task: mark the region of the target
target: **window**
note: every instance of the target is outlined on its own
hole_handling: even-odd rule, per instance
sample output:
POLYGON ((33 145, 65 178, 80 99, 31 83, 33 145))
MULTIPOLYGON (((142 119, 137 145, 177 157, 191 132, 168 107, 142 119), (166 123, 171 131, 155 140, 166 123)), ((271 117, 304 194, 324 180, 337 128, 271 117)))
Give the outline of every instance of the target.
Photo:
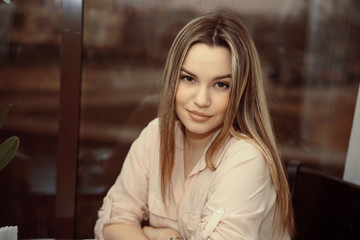
POLYGON ((359 3, 355 0, 308 0, 304 1, 288 0, 269 1, 265 0, 211 1, 148 1, 110 0, 67 1, 66 4, 83 4, 83 17, 82 45, 61 37, 62 20, 69 24, 79 24, 82 8, 67 8, 62 12, 65 1, 13 0, 10 5, 0 0, 0 109, 12 102, 13 107, 0 134, 0 141, 11 135, 19 135, 21 143, 18 155, 0 174, 0 199, 1 213, 8 217, 1 219, 0 225, 19 225, 19 238, 63 237, 92 238, 97 212, 108 189, 115 181, 131 143, 150 120, 156 117, 158 98, 164 62, 171 43, 180 28, 192 18, 204 12, 220 9, 231 9, 239 14, 253 37, 260 55, 271 113, 282 159, 286 161, 296 159, 309 166, 338 177, 342 177, 347 153, 359 84, 360 68, 359 54, 360 26, 359 3), (78 81, 81 85, 81 102, 73 102, 80 111, 78 117, 68 116, 60 102, 75 96, 63 94, 71 89, 70 84, 60 89, 60 80, 70 67, 78 69, 78 81), (63 125, 60 116, 66 116, 71 123, 79 124, 79 132, 72 132, 72 141, 78 137, 78 147, 72 150, 76 155, 69 170, 57 148, 75 147, 67 143, 67 133, 60 137, 58 124, 63 125), (59 58, 66 44, 67 49, 79 53, 82 49, 82 60, 75 65, 59 58), (74 215, 59 227, 56 212, 68 205, 74 207, 74 215), (58 174, 58 166, 77 177, 69 186, 64 183, 65 174, 58 174), (76 189, 76 196, 67 198, 70 203, 60 201, 59 196, 65 194, 63 189, 76 189), (72 117, 80 121, 72 122, 72 117), (60 184, 57 191, 56 182, 60 184))

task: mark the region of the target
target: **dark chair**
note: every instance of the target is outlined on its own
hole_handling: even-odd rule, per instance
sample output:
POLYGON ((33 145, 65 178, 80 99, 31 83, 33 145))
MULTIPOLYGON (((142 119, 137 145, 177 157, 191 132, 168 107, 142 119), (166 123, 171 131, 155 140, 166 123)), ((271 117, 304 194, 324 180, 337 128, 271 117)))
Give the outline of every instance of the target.
POLYGON ((295 216, 296 232, 295 240, 310 240, 314 239, 321 240, 329 240, 333 239, 340 240, 346 239, 347 240, 353 239, 360 240, 360 186, 355 185, 338 178, 335 178, 311 169, 298 163, 290 162, 287 166, 287 170, 289 179, 295 216))

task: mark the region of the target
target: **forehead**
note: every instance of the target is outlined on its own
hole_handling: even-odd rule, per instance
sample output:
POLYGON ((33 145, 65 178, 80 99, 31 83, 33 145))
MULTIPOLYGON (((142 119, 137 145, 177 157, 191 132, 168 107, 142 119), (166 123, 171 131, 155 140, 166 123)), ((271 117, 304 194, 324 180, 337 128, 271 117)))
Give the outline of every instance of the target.
POLYGON ((190 48, 187 54, 183 63, 183 67, 191 71, 206 72, 209 74, 227 74, 231 73, 231 54, 229 50, 225 47, 217 46, 210 46, 206 44, 202 43, 197 43, 190 48))

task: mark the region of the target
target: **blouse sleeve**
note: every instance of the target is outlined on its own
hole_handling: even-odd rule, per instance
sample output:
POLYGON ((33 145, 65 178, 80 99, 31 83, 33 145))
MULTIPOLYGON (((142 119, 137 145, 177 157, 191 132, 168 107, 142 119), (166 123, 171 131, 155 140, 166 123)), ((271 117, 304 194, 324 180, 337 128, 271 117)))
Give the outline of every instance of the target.
POLYGON ((197 230, 195 239, 258 239, 260 228, 263 221, 266 216, 275 204, 276 195, 266 161, 260 151, 252 145, 243 141, 239 141, 232 145, 221 163, 215 172, 208 194, 208 199, 203 210, 202 218, 197 230))
POLYGON ((120 174, 115 183, 110 189, 104 199, 103 204, 98 213, 98 219, 95 226, 95 239, 103 239, 103 229, 105 225, 119 223, 125 223, 140 226, 141 221, 148 217, 147 198, 148 194, 150 162, 151 155, 149 151, 154 147, 154 142, 156 142, 156 131, 152 128, 148 126, 143 130, 138 139, 135 140, 132 145, 125 160, 120 174))

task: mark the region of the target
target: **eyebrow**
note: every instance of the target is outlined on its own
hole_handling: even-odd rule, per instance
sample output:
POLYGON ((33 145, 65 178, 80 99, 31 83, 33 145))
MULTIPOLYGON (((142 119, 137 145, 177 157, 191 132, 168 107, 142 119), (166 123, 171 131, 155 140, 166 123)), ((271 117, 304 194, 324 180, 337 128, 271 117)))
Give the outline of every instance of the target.
MULTIPOLYGON (((213 80, 218 80, 227 78, 231 78, 233 76, 230 74, 224 74, 226 75, 222 75, 214 77, 213 80)), ((191 72, 185 68, 183 67, 181 67, 181 71, 183 71, 192 76, 196 78, 198 78, 197 75, 191 72)))

